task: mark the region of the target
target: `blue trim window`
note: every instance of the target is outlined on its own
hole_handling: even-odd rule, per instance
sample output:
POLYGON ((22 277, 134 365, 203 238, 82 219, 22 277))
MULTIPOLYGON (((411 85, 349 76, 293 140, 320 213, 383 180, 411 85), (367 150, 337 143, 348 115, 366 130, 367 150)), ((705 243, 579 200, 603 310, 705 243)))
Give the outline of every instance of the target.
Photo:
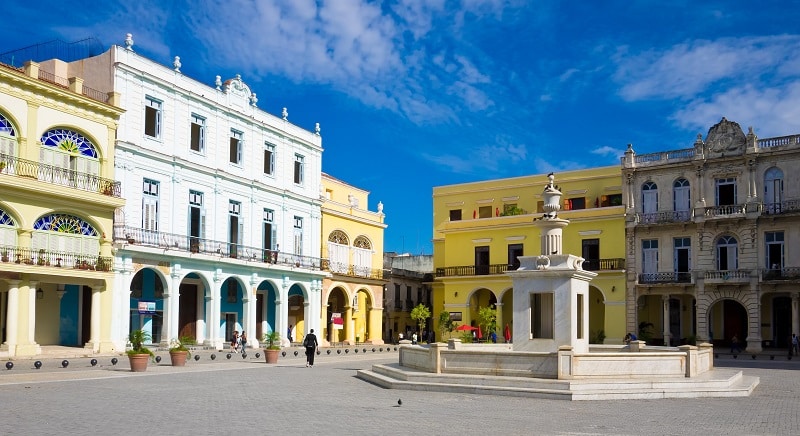
POLYGON ((60 150, 73 154, 94 158, 98 158, 96 148, 92 142, 82 135, 73 131, 65 129, 51 129, 44 133, 40 140, 42 144, 49 147, 54 147, 60 150))

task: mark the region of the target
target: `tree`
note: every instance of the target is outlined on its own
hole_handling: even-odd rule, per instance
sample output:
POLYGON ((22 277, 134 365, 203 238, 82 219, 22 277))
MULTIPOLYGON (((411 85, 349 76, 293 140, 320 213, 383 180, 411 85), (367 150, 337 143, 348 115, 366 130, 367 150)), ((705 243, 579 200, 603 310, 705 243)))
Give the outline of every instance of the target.
MULTIPOLYGON (((427 319, 430 318, 431 314, 430 310, 423 304, 419 304, 411 310, 410 317, 416 322, 418 326, 418 331, 420 335, 423 330, 427 319)), ((422 339, 420 337, 420 342, 422 339)))
POLYGON ((488 340, 488 335, 492 332, 496 331, 496 310, 494 306, 487 307, 483 307, 479 308, 478 313, 477 321, 479 326, 482 330, 486 332, 488 340))
POLYGON ((443 340, 445 332, 452 333, 455 327, 453 321, 450 317, 450 313, 446 310, 444 310, 439 314, 438 321, 438 327, 440 334, 440 339, 443 340))

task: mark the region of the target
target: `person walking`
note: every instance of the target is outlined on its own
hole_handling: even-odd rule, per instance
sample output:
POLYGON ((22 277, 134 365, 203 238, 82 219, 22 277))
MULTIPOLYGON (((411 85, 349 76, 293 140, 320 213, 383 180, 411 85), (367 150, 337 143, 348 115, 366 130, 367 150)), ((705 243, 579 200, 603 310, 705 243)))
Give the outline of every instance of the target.
POLYGON ((741 353, 741 349, 738 338, 736 334, 735 333, 731 339, 731 351, 730 349, 731 354, 740 353, 741 353))
POLYGON ((240 336, 241 351, 243 355, 244 354, 246 353, 245 347, 246 349, 247 340, 247 336, 245 331, 243 330, 240 336))
POLYGON ((292 327, 292 325, 289 325, 288 328, 287 333, 287 337, 290 343, 293 342, 292 327))
POLYGON ((316 350, 318 343, 316 335, 314 333, 314 329, 311 329, 309 334, 306 335, 303 342, 303 346, 305 347, 307 360, 306 367, 313 367, 316 350))
POLYGON ((238 335, 238 331, 235 330, 231 339, 230 346, 230 352, 237 352, 238 345, 239 339, 238 335))
POLYGON ((800 345, 800 339, 798 339, 797 335, 793 333, 792 335, 791 342, 791 350, 793 350, 794 354, 794 355, 798 355, 798 349, 800 345))

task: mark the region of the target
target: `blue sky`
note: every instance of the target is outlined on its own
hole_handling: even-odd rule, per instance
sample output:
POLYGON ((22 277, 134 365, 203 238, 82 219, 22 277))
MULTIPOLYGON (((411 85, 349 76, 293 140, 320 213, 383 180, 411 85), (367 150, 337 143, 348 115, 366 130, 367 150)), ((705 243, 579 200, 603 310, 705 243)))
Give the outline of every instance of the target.
POLYGON ((167 65, 180 55, 183 73, 212 85, 215 76, 231 77, 238 72, 258 95, 260 108, 277 115, 287 106, 290 121, 311 131, 318 121, 324 138, 323 171, 370 192, 370 210, 382 200, 386 216, 385 250, 415 253, 432 253, 432 186, 617 164, 628 142, 639 153, 690 147, 697 133, 703 134, 723 116, 753 129, 760 138, 800 133, 800 1, 642 1, 392 0, 371 2, 352 0, 233 0, 225 1, 139 0, 131 2, 43 0, 5 4, 0 52, 54 39, 72 41, 94 35, 106 46, 123 43, 125 33, 133 33, 136 52, 167 65))

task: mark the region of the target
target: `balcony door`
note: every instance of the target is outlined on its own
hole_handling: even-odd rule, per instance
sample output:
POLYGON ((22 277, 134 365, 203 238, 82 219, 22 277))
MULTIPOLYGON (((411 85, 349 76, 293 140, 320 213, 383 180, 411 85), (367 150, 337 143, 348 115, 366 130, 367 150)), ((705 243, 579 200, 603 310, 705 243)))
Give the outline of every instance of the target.
POLYGON ((594 271, 599 270, 600 253, 599 250, 599 239, 584 239, 582 242, 582 256, 585 260, 583 264, 583 268, 590 271, 594 271))
POLYGON ((490 264, 489 262, 490 258, 489 254, 490 254, 488 246, 483 246, 479 247, 475 247, 475 275, 489 275, 490 264))

